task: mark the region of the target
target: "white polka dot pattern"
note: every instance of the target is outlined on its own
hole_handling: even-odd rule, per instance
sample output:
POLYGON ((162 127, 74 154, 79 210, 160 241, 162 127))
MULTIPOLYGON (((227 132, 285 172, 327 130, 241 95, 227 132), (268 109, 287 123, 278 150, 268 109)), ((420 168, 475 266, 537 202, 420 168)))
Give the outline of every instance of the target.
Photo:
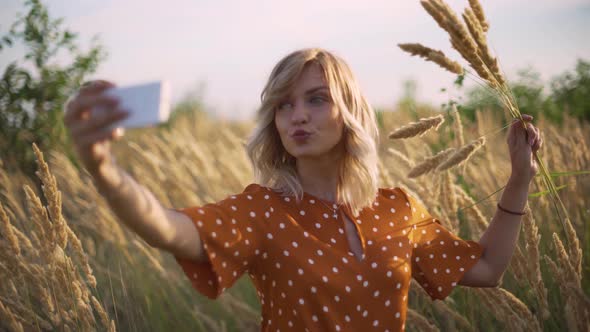
POLYGON ((456 286, 458 282, 466 272, 476 263, 483 253, 483 247, 477 242, 460 238, 441 225, 440 221, 429 214, 423 205, 415 198, 402 190, 411 208, 406 207, 412 219, 412 224, 416 227, 412 232, 411 238, 414 243, 412 255, 412 277, 420 284, 433 300, 446 298, 456 286))
MULTIPOLYGON (((230 288, 241 275, 252 268, 257 259, 261 258, 263 237, 273 237, 270 233, 263 233, 260 227, 259 219, 269 207, 265 206, 258 207, 251 203, 257 201, 265 201, 265 192, 261 191, 257 185, 249 185, 242 194, 233 195, 219 202, 202 206, 191 207, 175 210, 187 215, 193 222, 197 228, 206 253, 208 254, 208 261, 204 263, 193 262, 179 257, 175 257, 197 290, 211 299, 216 299, 225 289, 230 288)), ((281 264, 277 262, 275 268, 281 268, 281 264)))
POLYGON ((176 258, 196 290, 214 300, 246 271, 254 283, 262 308, 261 329, 276 331, 356 331, 371 327, 377 331, 400 331, 405 327, 408 291, 411 277, 415 278, 433 299, 441 299, 447 296, 463 275, 480 257, 481 249, 477 243, 463 240, 450 233, 428 214, 424 208, 400 188, 380 188, 375 201, 354 217, 347 208, 341 208, 335 218, 332 203, 305 193, 299 203, 295 196, 287 197, 269 188, 251 183, 244 191, 217 203, 177 210, 189 216, 197 228, 209 259, 205 264, 176 258))

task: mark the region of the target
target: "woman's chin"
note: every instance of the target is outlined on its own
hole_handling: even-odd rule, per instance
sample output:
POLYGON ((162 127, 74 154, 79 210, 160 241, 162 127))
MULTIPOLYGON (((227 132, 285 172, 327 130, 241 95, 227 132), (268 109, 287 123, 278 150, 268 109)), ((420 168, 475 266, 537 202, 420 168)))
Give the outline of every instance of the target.
POLYGON ((304 158, 302 159, 311 158, 316 158, 322 155, 323 154, 313 149, 309 148, 297 147, 299 148, 293 149, 296 151, 292 151, 291 155, 295 157, 297 159, 304 158))

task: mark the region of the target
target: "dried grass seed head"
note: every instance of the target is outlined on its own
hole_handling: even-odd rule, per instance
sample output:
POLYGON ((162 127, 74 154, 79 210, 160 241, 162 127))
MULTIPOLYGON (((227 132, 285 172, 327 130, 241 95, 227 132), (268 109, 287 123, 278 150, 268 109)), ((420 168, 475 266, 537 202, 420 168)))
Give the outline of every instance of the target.
POLYGON ((429 61, 433 62, 437 64, 441 67, 453 73, 460 75, 464 74, 463 67, 459 63, 448 58, 442 51, 433 49, 425 46, 418 43, 404 43, 398 45, 401 49, 415 56, 419 56, 429 61))
POLYGON ((410 178, 414 178, 432 171, 441 163, 445 161, 456 149, 454 148, 449 148, 439 152, 435 155, 427 158, 410 170, 407 176, 410 178))
POLYGON ((431 129, 437 130, 444 121, 443 115, 439 115, 431 117, 421 119, 416 122, 412 122, 401 127, 397 129, 390 133, 388 137, 392 139, 408 138, 420 135, 421 136, 431 129))
POLYGON ((462 147, 458 150, 445 161, 436 168, 436 171, 442 171, 461 164, 465 162, 478 150, 486 143, 485 137, 482 137, 462 147))

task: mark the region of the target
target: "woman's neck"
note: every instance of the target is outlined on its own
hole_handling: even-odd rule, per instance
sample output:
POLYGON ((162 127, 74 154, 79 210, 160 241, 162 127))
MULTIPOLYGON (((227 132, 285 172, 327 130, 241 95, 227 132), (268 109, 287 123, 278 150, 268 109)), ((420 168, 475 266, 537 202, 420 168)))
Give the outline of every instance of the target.
POLYGON ((297 170, 304 192, 324 200, 334 202, 338 202, 338 169, 339 161, 334 158, 326 158, 314 159, 301 158, 297 160, 297 170))

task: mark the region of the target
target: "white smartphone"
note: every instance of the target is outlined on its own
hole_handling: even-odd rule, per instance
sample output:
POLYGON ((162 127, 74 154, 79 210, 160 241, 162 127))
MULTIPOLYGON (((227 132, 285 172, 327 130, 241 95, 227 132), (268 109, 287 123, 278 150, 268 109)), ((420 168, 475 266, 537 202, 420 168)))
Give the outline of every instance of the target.
MULTIPOLYGON (((117 97, 120 101, 119 108, 130 112, 128 117, 120 121, 114 123, 105 129, 110 131, 118 127, 129 128, 137 128, 153 126, 168 121, 170 113, 170 85, 168 81, 163 80, 140 84, 112 88, 103 92, 108 95, 117 97)), ((92 111, 93 115, 105 110, 101 108, 97 108, 92 111)))

